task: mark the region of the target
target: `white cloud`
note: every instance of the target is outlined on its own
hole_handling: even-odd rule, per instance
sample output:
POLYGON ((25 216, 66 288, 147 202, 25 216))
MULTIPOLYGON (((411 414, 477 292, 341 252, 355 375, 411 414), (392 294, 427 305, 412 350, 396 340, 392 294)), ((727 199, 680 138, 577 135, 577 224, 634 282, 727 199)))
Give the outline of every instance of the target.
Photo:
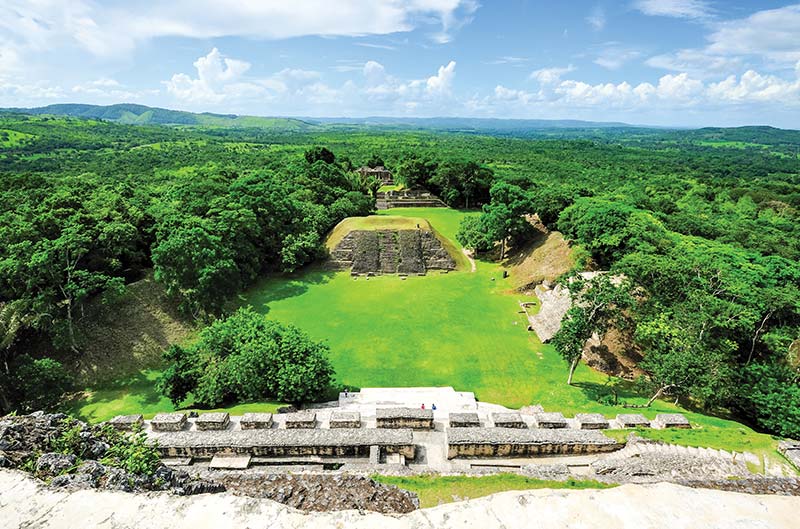
POLYGON ((142 0, 135 2, 98 3, 87 0, 5 0, 0 7, 0 31, 11 35, 13 41, 34 51, 48 50, 65 43, 76 44, 95 55, 105 57, 130 52, 138 43, 160 37, 183 37, 203 39, 234 36, 262 39, 283 39, 310 35, 329 36, 353 36, 384 35, 409 31, 421 27, 438 27, 433 37, 438 42, 449 42, 453 32, 470 21, 478 5, 474 0, 414 0, 409 2, 364 0, 295 0, 288 2, 281 0, 246 1, 236 0, 142 0))
POLYGON ((648 58, 644 63, 651 67, 679 72, 687 72, 694 76, 703 78, 715 76, 740 69, 745 61, 738 57, 719 56, 709 54, 703 50, 691 49, 682 49, 673 53, 658 55, 648 58))
POLYGON ((544 68, 533 71, 530 75, 529 78, 534 80, 543 85, 553 84, 559 81, 562 76, 575 70, 573 64, 566 67, 560 67, 544 68))
POLYGON ((426 91, 428 94, 437 95, 446 94, 451 91, 452 84, 455 73, 456 61, 451 61, 445 66, 440 66, 437 75, 429 77, 426 82, 426 91))
POLYGON ((490 61, 486 62, 486 64, 499 65, 505 64, 516 65, 521 65, 529 61, 529 58, 525 57, 509 56, 502 56, 490 61))
POLYGON ((755 55, 777 63, 793 65, 800 59, 800 3, 781 8, 756 12, 747 18, 724 22, 717 25, 714 32, 708 37, 710 42, 706 51, 711 54, 729 56, 734 55, 755 55))
POLYGON ((590 15, 586 17, 586 21, 597 31, 604 29, 606 22, 606 17, 604 9, 600 6, 596 6, 590 15))
POLYGON ((731 76, 720 82, 711 84, 708 88, 708 95, 715 99, 736 102, 765 102, 788 101, 794 100, 796 104, 800 97, 800 79, 791 82, 771 75, 762 75, 749 69, 737 80, 736 76, 731 76))
POLYGON ((647 15, 654 16, 661 16, 677 18, 699 19, 711 16, 712 11, 708 2, 704 0, 638 0, 633 3, 635 8, 647 15))
POLYGON ((256 83, 248 82, 239 82, 242 75, 250 68, 250 64, 245 61, 224 57, 217 48, 213 48, 207 55, 197 59, 193 64, 197 72, 197 79, 183 73, 174 74, 170 80, 165 82, 168 92, 177 98, 192 103, 219 103, 229 96, 235 96, 239 97, 259 95, 265 91, 265 87, 256 83))
POLYGON ((607 43, 601 47, 596 57, 593 62, 598 65, 611 70, 615 70, 620 68, 625 64, 630 61, 641 57, 642 52, 635 49, 625 47, 618 43, 617 42, 607 43))
POLYGON ((792 69, 800 59, 800 3, 777 9, 759 11, 745 18, 711 24, 711 32, 707 35, 708 45, 703 48, 683 49, 649 58, 646 62, 649 66, 670 70, 688 72, 700 77, 710 77, 741 70, 758 62, 761 67, 773 69, 792 69))

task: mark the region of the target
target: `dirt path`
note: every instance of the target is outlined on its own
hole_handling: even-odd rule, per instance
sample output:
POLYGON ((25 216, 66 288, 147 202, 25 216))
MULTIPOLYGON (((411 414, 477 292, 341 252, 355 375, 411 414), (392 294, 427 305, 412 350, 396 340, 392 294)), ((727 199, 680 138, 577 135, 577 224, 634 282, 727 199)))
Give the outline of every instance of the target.
POLYGON ((467 258, 470 262, 471 266, 471 271, 472 273, 476 272, 476 265, 475 261, 467 250, 468 249, 462 249, 462 252, 467 258))

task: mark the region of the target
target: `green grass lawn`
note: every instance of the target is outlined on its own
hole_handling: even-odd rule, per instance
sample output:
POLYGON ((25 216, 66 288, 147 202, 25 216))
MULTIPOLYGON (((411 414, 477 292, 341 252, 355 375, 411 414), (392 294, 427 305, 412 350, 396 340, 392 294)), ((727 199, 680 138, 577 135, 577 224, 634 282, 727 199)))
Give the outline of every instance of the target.
MULTIPOLYGON (((147 419, 152 418, 156 413, 173 411, 176 409, 168 399, 157 392, 155 387, 160 371, 156 370, 147 370, 126 380, 121 380, 109 387, 95 390, 87 390, 85 396, 72 402, 65 411, 83 420, 94 423, 110 419, 117 415, 140 413, 147 419)), ((248 412, 274 412, 283 403, 267 402, 255 402, 253 403, 243 403, 224 409, 232 414, 240 414, 248 412)), ((222 411, 222 409, 202 410, 189 406, 181 410, 186 411, 222 411)))
POLYGON ((595 481, 569 479, 565 481, 556 481, 535 479, 513 474, 498 474, 495 475, 475 477, 469 476, 437 476, 433 475, 411 476, 386 476, 376 475, 371 477, 376 481, 398 487, 416 493, 420 500, 420 507, 425 508, 451 502, 477 498, 500 492, 513 490, 550 489, 596 489, 611 488, 615 486, 595 481))

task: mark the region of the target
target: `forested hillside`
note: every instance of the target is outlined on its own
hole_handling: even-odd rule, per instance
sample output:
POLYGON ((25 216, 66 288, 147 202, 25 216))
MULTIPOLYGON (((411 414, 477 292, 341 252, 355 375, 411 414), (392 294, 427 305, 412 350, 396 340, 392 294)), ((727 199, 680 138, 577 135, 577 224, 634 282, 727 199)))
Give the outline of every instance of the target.
MULTIPOLYGON (((526 215, 537 214, 544 224, 561 231, 585 252, 587 265, 624 274, 636 288, 625 314, 633 336, 646 354, 647 388, 709 408, 730 409, 766 429, 788 435, 800 435, 798 364, 800 329, 800 176, 796 132, 752 129, 684 131, 586 132, 587 139, 536 139, 422 131, 326 130, 304 133, 265 129, 159 127, 60 117, 9 115, 0 117, 0 353, 3 357, 1 406, 9 410, 15 399, 39 399, 26 380, 53 380, 47 390, 59 392, 64 368, 48 359, 54 349, 80 356, 82 338, 75 325, 88 299, 111 300, 125 283, 141 278, 149 268, 190 318, 209 319, 226 311, 226 302, 264 273, 297 269, 321 256, 323 235, 344 217, 371 212, 376 183, 359 177, 352 169, 370 161, 388 165, 402 183, 426 186, 454 207, 483 207, 484 215, 470 217, 462 232, 464 244, 484 250, 502 242, 522 242, 531 235, 526 215), (43 335, 53 343, 50 350, 30 349, 43 335)), ((576 337, 600 323, 586 320, 576 337)))

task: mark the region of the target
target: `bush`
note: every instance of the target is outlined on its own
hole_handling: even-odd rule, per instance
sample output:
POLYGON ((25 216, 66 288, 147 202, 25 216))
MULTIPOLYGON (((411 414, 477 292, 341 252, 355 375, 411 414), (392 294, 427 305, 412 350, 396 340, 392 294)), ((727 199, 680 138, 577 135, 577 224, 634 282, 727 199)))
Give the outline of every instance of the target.
POLYGON ((245 308, 213 324, 202 332, 199 342, 191 348, 172 347, 163 355, 169 365, 158 383, 159 390, 178 407, 191 392, 197 405, 215 407, 227 401, 242 400, 273 399, 295 403, 320 399, 329 389, 334 371, 328 359, 328 347, 323 343, 314 341, 296 327, 268 320, 250 308, 245 308))
POLYGON ((60 362, 49 358, 34 359, 27 355, 22 355, 15 360, 13 372, 15 373, 13 384, 14 388, 14 396, 19 408, 25 411, 48 410, 54 409, 59 405, 61 397, 73 387, 73 379, 60 362))

